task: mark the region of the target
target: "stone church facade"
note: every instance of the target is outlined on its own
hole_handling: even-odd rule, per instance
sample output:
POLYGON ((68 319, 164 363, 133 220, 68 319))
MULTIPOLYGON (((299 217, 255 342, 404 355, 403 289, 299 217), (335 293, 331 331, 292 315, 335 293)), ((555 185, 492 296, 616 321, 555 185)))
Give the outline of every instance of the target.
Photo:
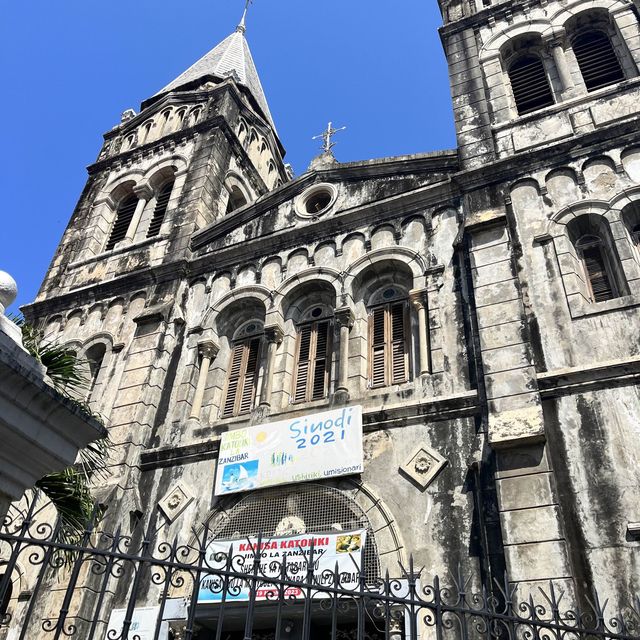
MULTIPOLYGON (((219 538, 280 533, 292 522, 308 532, 363 526, 370 532, 366 575, 396 574, 411 552, 426 576, 455 574, 460 567, 487 590, 504 577, 527 592, 550 580, 580 599, 594 586, 615 603, 640 590, 640 49, 639 7, 626 0, 449 1, 443 2, 441 35, 450 72, 458 145, 454 150, 339 164, 329 151, 316 158, 302 176, 292 176, 247 45, 244 23, 206 56, 110 130, 36 300, 24 312, 51 340, 69 345, 90 362, 92 406, 105 417, 114 446, 108 479, 96 494, 106 508, 105 526, 139 532, 151 522, 168 541, 206 523, 219 538), (217 498, 213 489, 220 436, 227 431, 349 405, 363 406, 365 472, 352 476, 217 498)), ((126 601, 126 584, 113 594, 113 607, 126 601)), ((146 603, 158 597, 150 585, 146 603)))

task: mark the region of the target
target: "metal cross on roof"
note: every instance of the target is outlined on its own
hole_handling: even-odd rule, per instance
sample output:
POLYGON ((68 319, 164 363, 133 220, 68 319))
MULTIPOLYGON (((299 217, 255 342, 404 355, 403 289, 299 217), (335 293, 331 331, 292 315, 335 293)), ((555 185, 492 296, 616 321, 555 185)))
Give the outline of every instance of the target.
POLYGON ((319 139, 323 140, 322 148, 325 153, 330 152, 333 147, 336 143, 332 141, 332 136, 341 131, 345 130, 348 127, 344 126, 336 129, 332 127, 332 122, 329 122, 328 125, 327 130, 321 134, 317 135, 312 138, 314 140, 319 139))

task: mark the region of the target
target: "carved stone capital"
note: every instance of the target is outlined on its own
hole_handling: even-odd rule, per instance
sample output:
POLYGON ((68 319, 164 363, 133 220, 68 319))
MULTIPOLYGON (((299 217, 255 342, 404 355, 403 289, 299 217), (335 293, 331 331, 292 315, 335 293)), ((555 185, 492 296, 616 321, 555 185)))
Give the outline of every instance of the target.
POLYGON ((419 310, 425 309, 427 306, 427 289, 416 289, 409 292, 409 299, 416 309, 419 310))
POLYGON ((269 344, 274 343, 279 345, 282 341, 284 336, 284 332, 282 328, 278 325, 271 325, 264 328, 264 334, 266 339, 269 344))
POLYGON ((146 184, 139 184, 141 185, 136 185, 133 189, 134 194, 143 200, 148 201, 152 198, 154 194, 153 190, 150 185, 146 184))
POLYGON ((203 340, 198 343, 198 352, 201 357, 207 357, 211 359, 215 358, 219 350, 219 346, 215 342, 211 340, 203 340))
POLYGON ((566 40, 566 32, 564 28, 560 28, 550 32, 542 35, 542 40, 544 45, 548 47, 563 47, 566 40))
POLYGON ((337 324, 341 327, 346 325, 350 330, 353 326, 355 318, 353 310, 349 307, 345 306, 346 307, 341 307, 335 310, 334 316, 337 324))

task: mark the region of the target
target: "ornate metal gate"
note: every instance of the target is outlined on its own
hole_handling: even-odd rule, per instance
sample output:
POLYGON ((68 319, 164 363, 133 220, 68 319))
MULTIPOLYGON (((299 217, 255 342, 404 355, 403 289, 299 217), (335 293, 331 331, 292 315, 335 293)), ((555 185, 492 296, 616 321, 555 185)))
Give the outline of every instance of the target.
POLYGON ((356 584, 345 584, 339 571, 316 572, 313 545, 306 553, 306 569, 295 574, 288 566, 286 558, 264 575, 256 552, 253 563, 227 552, 216 559, 215 567, 206 559, 211 533, 206 526, 193 544, 156 540, 152 528, 137 537, 101 531, 92 522, 78 543, 63 542, 56 527, 37 521, 33 500, 30 511, 6 522, 0 533, 0 614, 0 637, 15 640, 75 637, 85 640, 163 640, 183 638, 205 640, 324 638, 338 639, 437 640, 468 640, 479 638, 502 640, 629 640, 640 637, 640 597, 631 595, 623 609, 611 613, 595 592, 578 608, 573 595, 553 584, 526 595, 507 582, 493 585, 493 590, 473 589, 473 580, 460 574, 442 581, 437 577, 427 582, 412 560, 393 577, 388 574, 372 579, 363 569, 356 584), (208 588, 217 593, 217 603, 205 605, 197 603, 206 576, 208 588), (142 628, 137 615, 143 610, 148 627, 142 628), (240 603, 235 597, 242 588, 249 595, 240 603), (28 592, 17 583, 28 580, 28 592))

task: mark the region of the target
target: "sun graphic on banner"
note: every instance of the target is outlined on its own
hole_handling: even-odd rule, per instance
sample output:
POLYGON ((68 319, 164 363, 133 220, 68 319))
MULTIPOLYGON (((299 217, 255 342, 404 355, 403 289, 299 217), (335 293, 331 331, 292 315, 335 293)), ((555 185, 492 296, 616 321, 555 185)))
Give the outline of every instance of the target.
POLYGON ((265 442, 267 438, 267 433, 264 431, 260 431, 256 436, 256 441, 257 443, 261 443, 265 442))

